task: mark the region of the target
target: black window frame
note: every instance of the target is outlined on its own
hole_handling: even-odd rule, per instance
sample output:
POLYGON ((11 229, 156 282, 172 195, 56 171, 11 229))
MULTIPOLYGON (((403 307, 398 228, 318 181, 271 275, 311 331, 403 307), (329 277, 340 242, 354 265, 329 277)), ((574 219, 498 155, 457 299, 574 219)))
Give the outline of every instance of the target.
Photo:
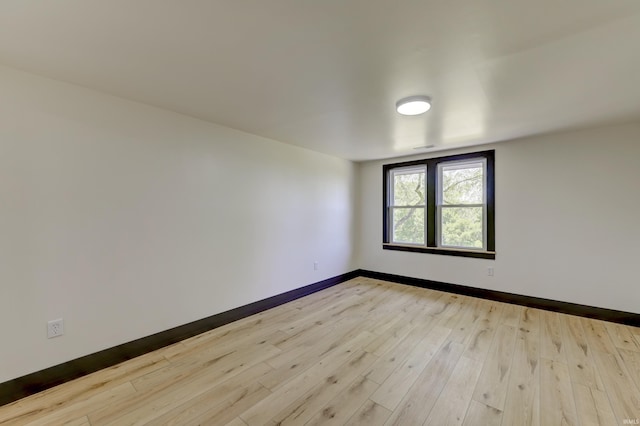
POLYGON ((495 259, 495 149, 477 152, 423 159, 383 165, 383 249, 465 257, 488 259, 495 259), (437 176, 438 164, 443 163, 482 159, 486 161, 486 250, 438 247, 437 242, 437 193, 437 176), (392 169, 426 164, 426 216, 425 220, 426 228, 426 245, 410 245, 391 243, 389 232, 390 228, 389 219, 389 176, 392 169))

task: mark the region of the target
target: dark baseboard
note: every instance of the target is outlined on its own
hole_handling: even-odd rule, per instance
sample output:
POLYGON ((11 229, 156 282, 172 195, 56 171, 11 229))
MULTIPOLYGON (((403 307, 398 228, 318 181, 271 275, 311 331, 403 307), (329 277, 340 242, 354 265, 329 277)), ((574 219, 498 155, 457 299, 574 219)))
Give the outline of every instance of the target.
POLYGON ((436 290, 508 303, 573 315, 619 323, 637 327, 640 327, 640 314, 559 301, 498 291, 422 279, 365 270, 357 270, 357 274, 364 277, 383 280, 408 285, 436 290))
POLYGON ((199 320, 126 343, 36 372, 5 382, 0 384, 0 406, 4 405, 25 397, 83 376, 175 343, 260 312, 267 310, 349 280, 358 276, 358 271, 353 271, 293 290, 199 320))

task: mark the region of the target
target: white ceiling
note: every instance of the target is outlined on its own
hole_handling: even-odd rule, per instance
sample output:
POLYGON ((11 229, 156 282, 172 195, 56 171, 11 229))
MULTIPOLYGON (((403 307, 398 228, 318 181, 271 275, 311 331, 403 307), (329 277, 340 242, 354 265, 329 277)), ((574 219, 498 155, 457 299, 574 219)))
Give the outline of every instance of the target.
POLYGON ((436 150, 510 139, 529 135, 640 119, 640 0, 348 0, 3 0, 0 4, 0 60, 2 64, 154 105, 273 139, 357 161, 413 154, 417 146, 434 145, 436 150), (425 93, 433 98, 433 109, 421 117, 402 117, 394 111, 398 98, 425 93))

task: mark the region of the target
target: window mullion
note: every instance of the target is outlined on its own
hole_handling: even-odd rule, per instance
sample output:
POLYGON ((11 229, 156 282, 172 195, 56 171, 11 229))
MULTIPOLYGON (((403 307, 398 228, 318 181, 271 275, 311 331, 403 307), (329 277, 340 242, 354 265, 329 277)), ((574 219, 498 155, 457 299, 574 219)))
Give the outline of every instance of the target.
POLYGON ((437 190, 436 186, 437 180, 437 163, 433 160, 426 160, 427 167, 426 182, 426 206, 427 206, 425 219, 426 237, 426 245, 429 247, 437 247, 436 238, 436 219, 437 214, 436 209, 436 196, 437 190))

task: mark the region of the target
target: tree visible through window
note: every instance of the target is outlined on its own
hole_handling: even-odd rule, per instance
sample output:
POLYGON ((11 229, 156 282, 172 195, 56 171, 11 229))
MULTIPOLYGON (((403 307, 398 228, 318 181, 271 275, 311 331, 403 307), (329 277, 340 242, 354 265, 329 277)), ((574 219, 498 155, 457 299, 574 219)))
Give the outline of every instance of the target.
POLYGON ((481 249, 485 247, 484 227, 485 207, 484 161, 448 164, 442 162, 439 166, 438 183, 439 181, 438 205, 440 237, 440 245, 447 247, 474 248, 481 249))
POLYGON ((494 151, 428 159, 384 166, 384 219, 383 248, 444 254, 467 255, 474 257, 495 258, 494 213, 494 151), (464 254, 471 251, 491 252, 488 254, 464 254), (451 253, 462 249, 466 253, 451 253))
POLYGON ((426 168, 422 166, 418 167, 401 168, 393 171, 392 204, 391 208, 392 212, 392 238, 394 242, 420 244, 425 244, 425 229, 424 225, 425 215, 425 176, 426 168))

